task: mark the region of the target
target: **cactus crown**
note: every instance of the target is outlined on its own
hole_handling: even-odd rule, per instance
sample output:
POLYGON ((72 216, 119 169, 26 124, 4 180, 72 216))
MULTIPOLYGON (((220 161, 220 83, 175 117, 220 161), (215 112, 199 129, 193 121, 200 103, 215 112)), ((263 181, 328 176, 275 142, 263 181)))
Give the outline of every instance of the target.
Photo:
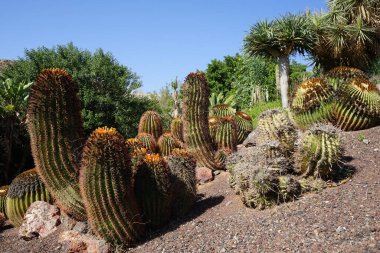
POLYGON ((228 116, 232 116, 235 112, 235 110, 228 104, 219 104, 212 107, 212 112, 213 116, 221 117, 228 116))
POLYGON ((154 136, 155 140, 156 138, 157 140, 162 133, 162 124, 160 114, 154 111, 146 111, 141 117, 140 119, 138 131, 140 133, 148 133, 154 136))
POLYGON ((358 77, 365 78, 367 77, 363 71, 357 68, 351 67, 342 66, 338 66, 328 71, 327 74, 328 77, 337 78, 346 80, 346 79, 358 77))
POLYGON ((172 155, 175 156, 188 157, 192 157, 192 155, 185 149, 179 148, 175 148, 174 150, 173 148, 172 155))
MULTIPOLYGON (((139 133, 136 138, 136 139, 142 143, 138 143, 137 146, 141 145, 145 148, 150 152, 155 152, 157 147, 157 144, 154 138, 151 134, 145 133, 139 133)), ((135 141, 137 141, 136 140, 132 140, 135 141)))
POLYGON ((42 184, 37 173, 36 169, 30 169, 18 175, 12 182, 9 188, 7 196, 11 198, 22 197, 25 193, 36 191, 41 185, 42 184))
POLYGON ((8 185, 6 186, 1 186, 0 189, 0 197, 5 197, 6 196, 8 192, 9 186, 8 185))
POLYGON ((241 111, 237 112, 236 111, 236 115, 248 121, 252 121, 252 117, 246 113, 241 111))

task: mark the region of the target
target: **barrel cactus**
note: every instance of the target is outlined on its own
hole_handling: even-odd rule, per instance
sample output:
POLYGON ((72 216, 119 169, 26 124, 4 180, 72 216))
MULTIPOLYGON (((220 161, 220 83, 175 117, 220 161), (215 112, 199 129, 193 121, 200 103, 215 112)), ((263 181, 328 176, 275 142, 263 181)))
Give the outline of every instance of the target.
POLYGON ((162 135, 163 131, 162 123, 160 115, 157 112, 153 111, 147 111, 141 116, 138 129, 138 133, 148 133, 152 135, 155 139, 156 141, 162 135))
POLYGON ((152 135, 147 133, 139 133, 136 138, 137 139, 141 142, 143 147, 147 149, 147 151, 152 152, 150 153, 155 153, 157 150, 157 143, 152 135))
POLYGON ((300 127, 305 128, 311 124, 320 123, 325 123, 331 121, 332 113, 332 104, 334 97, 334 90, 332 86, 328 84, 327 80, 320 78, 313 78, 303 82, 296 88, 291 104, 291 108, 293 112, 294 119, 300 127))
POLYGON ((97 128, 90 136, 86 143, 83 154, 80 179, 80 187, 87 213, 89 222, 94 232, 105 239, 110 242, 127 246, 131 246, 140 238, 143 233, 144 229, 134 192, 133 185, 132 171, 130 157, 123 137, 113 128, 97 128))
POLYGON ((180 148, 180 143, 173 137, 171 133, 164 133, 158 140, 158 145, 160 153, 163 156, 168 156, 171 154, 172 150, 176 148, 180 148))
POLYGON ((334 107, 334 125, 345 131, 351 131, 364 129, 380 124, 380 94, 375 85, 367 79, 361 78, 353 78, 339 89, 338 92, 334 107))
POLYGON ((5 218, 6 216, 6 201, 7 195, 9 188, 8 184, 7 186, 4 186, 0 187, 0 213, 4 214, 5 218))
POLYGON ((141 209, 143 220, 149 228, 157 228, 163 226, 170 220, 172 207, 171 208, 174 191, 172 189, 172 177, 171 172, 165 160, 158 154, 147 154, 143 159, 142 163, 140 163, 135 172, 135 192, 138 203, 141 209))
POLYGON ((213 148, 214 150, 217 149, 216 138, 216 132, 217 128, 221 125, 221 118, 219 117, 215 117, 216 116, 212 117, 208 117, 209 130, 213 145, 213 148))
POLYGON ((211 110, 212 114, 211 116, 222 117, 229 116, 233 116, 235 114, 235 110, 228 104, 218 104, 214 106, 213 106, 211 110))
POLYGON ((10 185, 8 191, 6 202, 6 214, 9 220, 13 225, 17 227, 21 225, 25 214, 27 210, 34 201, 40 201, 51 202, 51 197, 38 175, 36 169, 32 169, 22 173, 15 178, 10 185))
POLYGON ((217 147, 217 149, 228 149, 234 152, 235 151, 237 150, 238 139, 237 138, 237 128, 236 123, 233 117, 229 116, 225 116, 227 117, 221 117, 220 119, 221 123, 220 124, 216 129, 215 136, 215 140, 217 147))
POLYGON ((174 194, 172 206, 172 212, 173 216, 178 217, 182 216, 188 212, 194 203, 196 199, 196 181, 195 172, 196 162, 194 158, 184 149, 174 149, 171 155, 166 158, 169 168, 173 177, 173 190, 174 194))
POLYGON ((171 132, 174 138, 180 141, 180 142, 184 142, 183 129, 183 122, 181 118, 174 118, 171 123, 171 132))
POLYGON ((204 74, 200 73, 190 73, 186 78, 184 85, 183 106, 184 135, 185 143, 191 154, 193 154, 196 159, 199 166, 207 167, 213 170, 221 169, 220 165, 214 160, 214 153, 212 141, 209 130, 208 121, 208 111, 210 90, 204 74))
POLYGON ((215 154, 215 159, 219 164, 223 164, 223 166, 226 162, 227 157, 233 152, 231 149, 225 148, 221 148, 223 149, 218 149, 215 154))
POLYGON ((83 146, 85 139, 81 115, 80 102, 77 94, 78 88, 68 73, 61 69, 47 69, 37 76, 36 80, 31 89, 27 113, 27 122, 29 134, 30 134, 32 151, 39 175, 47 188, 55 200, 60 209, 78 220, 84 220, 86 217, 85 211, 79 188, 78 181, 81 155, 83 146))
POLYGON ((303 177, 312 176, 316 178, 331 178, 339 167, 343 155, 342 142, 339 130, 331 125, 315 125, 305 132, 302 137, 296 153, 296 163, 295 170, 303 177))
POLYGON ((252 119, 247 113, 243 112, 236 112, 234 116, 235 121, 237 126, 237 138, 238 144, 244 143, 243 142, 253 130, 252 119))

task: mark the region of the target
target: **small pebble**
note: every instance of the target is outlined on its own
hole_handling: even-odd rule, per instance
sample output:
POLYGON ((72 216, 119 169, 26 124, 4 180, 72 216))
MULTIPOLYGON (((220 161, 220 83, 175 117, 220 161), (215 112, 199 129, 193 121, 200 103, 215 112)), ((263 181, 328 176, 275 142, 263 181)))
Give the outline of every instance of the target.
POLYGON ((369 140, 367 139, 363 139, 362 143, 363 142, 365 144, 369 144, 369 140))

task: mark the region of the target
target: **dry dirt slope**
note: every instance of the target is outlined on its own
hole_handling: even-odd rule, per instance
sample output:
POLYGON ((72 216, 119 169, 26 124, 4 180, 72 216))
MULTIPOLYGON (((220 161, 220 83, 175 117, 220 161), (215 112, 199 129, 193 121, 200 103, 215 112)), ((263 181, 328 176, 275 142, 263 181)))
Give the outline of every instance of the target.
MULTIPOLYGON (((309 194, 297 201, 281 205, 274 208, 262 211, 245 208, 237 196, 233 194, 227 183, 227 173, 223 173, 216 177, 215 181, 200 187, 199 192, 202 197, 188 216, 183 221, 174 221, 165 228, 154 234, 144 243, 131 251, 134 252, 308 252, 380 252, 380 127, 367 130, 349 133, 345 133, 346 145, 346 156, 351 157, 350 165, 355 166, 356 172, 351 180, 341 186, 326 189, 318 194, 309 194), (358 140, 364 137, 369 140, 369 145, 358 140)), ((62 252, 57 243, 57 233, 49 238, 27 242, 21 241, 15 237, 16 229, 8 229, 0 234, 0 252, 62 252)))

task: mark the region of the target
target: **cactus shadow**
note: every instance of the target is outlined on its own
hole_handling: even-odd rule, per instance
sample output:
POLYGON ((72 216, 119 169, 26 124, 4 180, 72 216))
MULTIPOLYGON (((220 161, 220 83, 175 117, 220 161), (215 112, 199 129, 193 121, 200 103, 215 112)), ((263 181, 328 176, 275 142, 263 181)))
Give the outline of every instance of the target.
POLYGON ((148 241, 161 236, 176 229, 182 225, 196 218, 204 213, 209 209, 219 204, 223 201, 225 197, 221 195, 217 196, 212 196, 205 198, 203 194, 198 194, 197 200, 191 210, 187 214, 182 217, 178 217, 173 220, 167 225, 159 229, 155 230, 149 231, 144 239, 139 242, 139 245, 143 244, 148 241))
POLYGON ((332 181, 338 183, 350 178, 356 173, 356 168, 352 165, 349 163, 355 159, 351 156, 344 156, 341 161, 341 164, 336 172, 333 176, 332 181))

